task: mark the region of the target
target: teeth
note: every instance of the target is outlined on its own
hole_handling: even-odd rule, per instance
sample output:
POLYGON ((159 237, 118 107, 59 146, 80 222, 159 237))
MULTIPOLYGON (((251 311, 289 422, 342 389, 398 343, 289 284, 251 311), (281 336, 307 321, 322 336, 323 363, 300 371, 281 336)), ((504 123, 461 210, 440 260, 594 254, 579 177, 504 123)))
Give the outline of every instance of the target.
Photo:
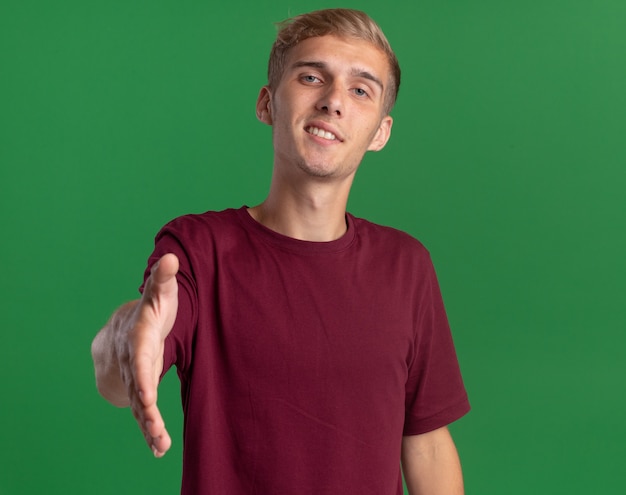
POLYGON ((335 135, 330 132, 326 131, 323 130, 313 126, 311 126, 307 128, 307 132, 309 133, 328 140, 335 140, 337 139, 335 135))

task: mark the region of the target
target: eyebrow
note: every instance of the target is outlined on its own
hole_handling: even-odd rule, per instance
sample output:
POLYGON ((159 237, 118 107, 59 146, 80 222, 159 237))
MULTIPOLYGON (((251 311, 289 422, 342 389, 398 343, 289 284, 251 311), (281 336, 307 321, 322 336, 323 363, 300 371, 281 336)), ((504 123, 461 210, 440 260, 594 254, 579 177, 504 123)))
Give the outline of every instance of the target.
MULTIPOLYGON (((382 81, 377 77, 370 72, 366 70, 357 68, 353 68, 350 72, 351 75, 355 77, 360 77, 371 81, 378 85, 383 92, 384 90, 384 85, 382 81)), ((328 66, 325 62, 317 61, 308 61, 304 60, 295 62, 291 67, 293 69, 304 67, 310 67, 322 70, 326 70, 328 66)))

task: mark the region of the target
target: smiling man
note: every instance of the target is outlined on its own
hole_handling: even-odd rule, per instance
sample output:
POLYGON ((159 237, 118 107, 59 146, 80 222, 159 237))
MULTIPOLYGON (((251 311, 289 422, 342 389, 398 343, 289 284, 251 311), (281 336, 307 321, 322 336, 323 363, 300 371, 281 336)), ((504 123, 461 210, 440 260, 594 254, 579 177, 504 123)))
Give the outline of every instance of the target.
POLYGON ((283 23, 270 56, 268 85, 261 89, 256 106, 258 120, 273 127, 274 170, 267 199, 257 206, 179 217, 160 230, 146 270, 141 298, 121 306, 95 338, 92 347, 98 389, 112 404, 130 407, 153 453, 160 458, 172 443, 156 403, 158 380, 174 364, 181 380, 185 423, 182 494, 344 494, 401 495, 403 470, 410 494, 462 494, 463 485, 458 454, 446 426, 470 410, 434 270, 427 249, 407 234, 354 217, 345 211, 353 179, 365 152, 382 150, 392 130, 391 110, 400 84, 400 70, 395 56, 379 27, 363 12, 335 8, 303 15, 283 23))

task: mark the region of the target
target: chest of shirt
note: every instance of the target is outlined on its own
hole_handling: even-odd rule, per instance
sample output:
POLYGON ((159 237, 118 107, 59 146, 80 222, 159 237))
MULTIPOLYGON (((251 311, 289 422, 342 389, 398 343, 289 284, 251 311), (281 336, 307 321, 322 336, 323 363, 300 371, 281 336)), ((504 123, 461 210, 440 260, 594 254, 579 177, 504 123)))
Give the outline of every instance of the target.
POLYGON ((402 397, 415 336, 415 314, 410 287, 398 282, 407 278, 402 274, 394 275, 389 266, 381 266, 349 256, 303 257, 278 252, 254 253, 244 258, 221 259, 213 281, 198 291, 200 313, 198 333, 210 333, 198 339, 209 347, 208 352, 228 371, 235 387, 253 382, 256 391, 266 389, 269 394, 293 397, 294 393, 313 394, 319 397, 347 394, 387 394, 391 397, 402 397))

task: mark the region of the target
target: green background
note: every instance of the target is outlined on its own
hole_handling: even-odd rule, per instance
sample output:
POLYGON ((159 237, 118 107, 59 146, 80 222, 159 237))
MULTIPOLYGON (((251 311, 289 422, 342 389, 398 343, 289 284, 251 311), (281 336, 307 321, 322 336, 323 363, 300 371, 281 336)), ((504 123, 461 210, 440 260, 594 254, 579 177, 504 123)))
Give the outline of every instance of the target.
POLYGON ((173 494, 180 488, 181 418, 177 378, 170 372, 161 388, 161 404, 175 442, 165 459, 153 460, 129 412, 106 404, 95 392, 89 348, 92 337, 119 304, 135 297, 154 234, 164 222, 180 214, 261 202, 267 192, 272 158, 269 128, 255 121, 254 102, 265 77, 267 55, 274 36, 274 22, 305 11, 336 5, 364 9, 383 26, 401 61, 404 76, 391 140, 384 152, 368 155, 356 179, 349 207, 354 214, 408 231, 427 244, 437 267, 473 410, 452 428, 462 458, 468 495, 626 493, 625 295, 626 253, 626 4, 623 0, 347 1, 341 3, 283 0, 214 3, 209 1, 61 1, 3 0, 0 6, 0 248, 1 305, 0 494, 173 494))

